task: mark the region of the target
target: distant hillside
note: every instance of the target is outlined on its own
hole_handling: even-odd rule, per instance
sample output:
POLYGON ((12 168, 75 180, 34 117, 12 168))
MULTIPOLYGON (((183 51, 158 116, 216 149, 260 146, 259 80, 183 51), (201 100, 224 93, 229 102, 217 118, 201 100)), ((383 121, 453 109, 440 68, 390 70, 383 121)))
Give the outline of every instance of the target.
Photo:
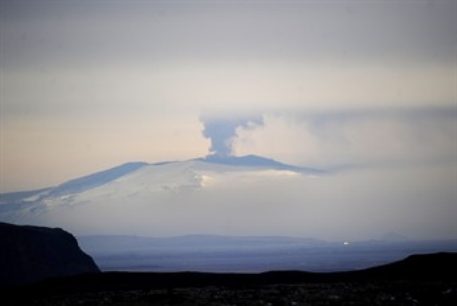
POLYGON ((274 270, 294 270, 316 272, 328 272, 360 270, 390 263, 407 257, 413 254, 427 254, 441 252, 457 252, 457 240, 441 241, 417 241, 395 242, 376 240, 360 241, 347 244, 340 242, 328 242, 317 239, 279 236, 234 236, 212 235, 191 235, 167 237, 149 237, 101 235, 97 236, 78 236, 79 245, 82 249, 93 257, 102 271, 159 272, 172 272, 193 271, 223 273, 257 273, 274 270))

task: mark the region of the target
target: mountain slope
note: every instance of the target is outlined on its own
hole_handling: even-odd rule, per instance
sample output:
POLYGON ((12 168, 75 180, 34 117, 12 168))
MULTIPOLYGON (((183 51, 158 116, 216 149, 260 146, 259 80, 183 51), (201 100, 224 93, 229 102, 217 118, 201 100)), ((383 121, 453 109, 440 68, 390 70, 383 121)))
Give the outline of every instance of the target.
POLYGON ((93 174, 69 181, 58 186, 49 191, 48 195, 52 196, 56 196, 80 192, 100 186, 108 183, 130 173, 135 171, 149 164, 142 162, 134 162, 130 163, 127 163, 114 168, 99 172, 93 174))
MULTIPOLYGON (((246 194, 250 192, 255 184, 270 184, 287 186, 291 178, 317 174, 319 171, 284 164, 271 159, 251 155, 240 157, 222 157, 211 156, 183 161, 165 162, 150 164, 139 162, 123 164, 117 167, 68 181, 55 187, 29 192, 5 194, 0 195, 0 221, 14 223, 65 227, 79 235, 84 234, 123 234, 164 235, 210 233, 219 234, 213 231, 222 218, 236 214, 232 207, 237 207, 241 201, 246 201, 246 194), (202 222, 195 217, 202 214, 216 216, 221 219, 207 218, 202 222), (185 203, 189 203, 191 210, 182 208, 185 203)), ((265 201, 261 195, 257 202, 265 201)), ((275 197, 269 197, 266 201, 273 201, 275 197)), ((257 203, 253 198, 250 202, 257 203)))

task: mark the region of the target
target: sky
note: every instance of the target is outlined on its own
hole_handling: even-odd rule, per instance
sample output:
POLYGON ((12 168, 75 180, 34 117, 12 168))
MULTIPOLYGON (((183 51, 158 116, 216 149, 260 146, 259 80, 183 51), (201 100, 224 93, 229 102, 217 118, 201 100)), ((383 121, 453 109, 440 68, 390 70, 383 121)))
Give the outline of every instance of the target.
POLYGON ((50 221, 50 225, 58 225, 73 231, 92 230, 147 235, 176 235, 190 233, 305 236, 334 240, 375 238, 392 231, 420 239, 457 239, 457 233, 457 67, 457 0, 358 1, 354 0, 328 1, 46 1, 0 0, 0 193, 43 188, 132 161, 184 160, 208 155, 229 156, 256 154, 294 165, 322 169, 329 174, 316 178, 312 177, 239 180, 229 175, 218 177, 220 184, 204 193, 163 195, 165 200, 152 206, 139 202, 137 212, 118 198, 118 204, 102 210, 99 215, 111 217, 102 220, 91 210, 113 204, 81 205, 50 221))
POLYGON ((257 154, 297 165, 333 169, 371 167, 373 172, 399 166, 439 167, 449 181, 457 177, 457 1, 441 1, 162 1, 0 1, 0 193, 48 187, 84 175, 132 161, 182 160, 211 154, 232 155, 257 154))

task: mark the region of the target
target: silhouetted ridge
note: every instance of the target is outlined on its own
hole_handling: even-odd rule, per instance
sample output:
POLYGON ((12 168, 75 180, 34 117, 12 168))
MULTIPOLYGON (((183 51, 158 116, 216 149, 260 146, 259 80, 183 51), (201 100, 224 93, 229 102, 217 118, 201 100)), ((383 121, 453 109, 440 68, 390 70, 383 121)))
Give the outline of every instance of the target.
MULTIPOLYGON (((34 305, 33 301, 50 302, 42 305, 52 305, 56 301, 64 301, 61 305, 105 305, 107 301, 120 301, 122 305, 131 303, 133 305, 192 305, 196 304, 201 305, 228 305, 236 295, 240 304, 264 305, 260 300, 280 301, 271 297, 285 296, 302 297, 301 302, 309 301, 312 296, 318 302, 311 305, 414 305, 454 305, 457 298, 453 287, 457 279, 455 268, 457 253, 437 253, 439 254, 415 255, 391 264, 361 271, 326 273, 314 273, 298 271, 274 271, 257 274, 239 273, 201 273, 197 272, 153 273, 109 272, 79 275, 70 277, 49 279, 45 281, 25 286, 14 287, 3 290, 0 286, 0 293, 5 301, 15 301, 10 305, 34 305), (229 293, 221 300, 221 292, 229 293), (185 288, 185 290, 173 290, 185 288)), ((297 303, 286 304, 282 301, 276 305, 293 305, 297 303)))
POLYGON ((442 253, 428 254, 412 255, 400 261, 360 271, 365 275, 377 278, 409 279, 457 279, 457 253, 440 252, 442 253))
POLYGON ((100 272, 92 258, 83 252, 79 247, 76 239, 70 234, 59 228, 54 229, 34 226, 21 226, 4 223, 0 223, 0 285, 24 284, 38 281, 53 277, 61 277, 93 272, 100 272))
POLYGON ((233 287, 281 284, 318 283, 349 282, 384 281, 408 280, 413 281, 426 281, 430 280, 447 281, 457 281, 456 269, 457 253, 436 253, 438 254, 415 255, 394 263, 358 271, 336 272, 324 273, 300 271, 273 271, 255 274, 251 273, 213 273, 191 272, 107 272, 69 277, 47 281, 37 285, 36 289, 42 293, 44 289, 50 290, 57 285, 63 290, 70 292, 77 288, 84 290, 126 290, 160 288, 198 287, 215 286, 224 286, 233 287))

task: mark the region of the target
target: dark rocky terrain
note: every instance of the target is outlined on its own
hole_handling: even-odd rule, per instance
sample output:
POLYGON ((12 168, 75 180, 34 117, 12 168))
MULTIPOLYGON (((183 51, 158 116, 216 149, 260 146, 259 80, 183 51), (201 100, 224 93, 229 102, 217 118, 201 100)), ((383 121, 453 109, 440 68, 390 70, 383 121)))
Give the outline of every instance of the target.
POLYGON ((100 271, 92 258, 83 252, 79 247, 76 239, 70 234, 61 229, 55 229, 33 226, 21 226, 4 223, 0 223, 0 285, 7 285, 31 283, 54 277, 61 277, 81 274, 86 273, 96 273, 100 271))
POLYGON ((298 271, 274 271, 262 273, 210 273, 188 272, 165 273, 133 272, 100 272, 91 257, 81 251, 75 238, 61 229, 54 229, 32 226, 20 226, 0 223, 0 305, 60 305, 64 306, 91 305, 270 305, 457 305, 457 253, 447 252, 417 255, 413 255, 396 262, 367 269, 344 272, 321 273, 298 271))
POLYGON ((271 305, 450 305, 457 305, 457 253, 438 253, 432 254, 411 256, 401 261, 386 265, 358 271, 329 273, 314 273, 295 271, 281 271, 256 274, 234 274, 189 272, 173 273, 144 273, 110 272, 52 279, 24 286, 10 287, 0 292, 7 305, 271 305))

